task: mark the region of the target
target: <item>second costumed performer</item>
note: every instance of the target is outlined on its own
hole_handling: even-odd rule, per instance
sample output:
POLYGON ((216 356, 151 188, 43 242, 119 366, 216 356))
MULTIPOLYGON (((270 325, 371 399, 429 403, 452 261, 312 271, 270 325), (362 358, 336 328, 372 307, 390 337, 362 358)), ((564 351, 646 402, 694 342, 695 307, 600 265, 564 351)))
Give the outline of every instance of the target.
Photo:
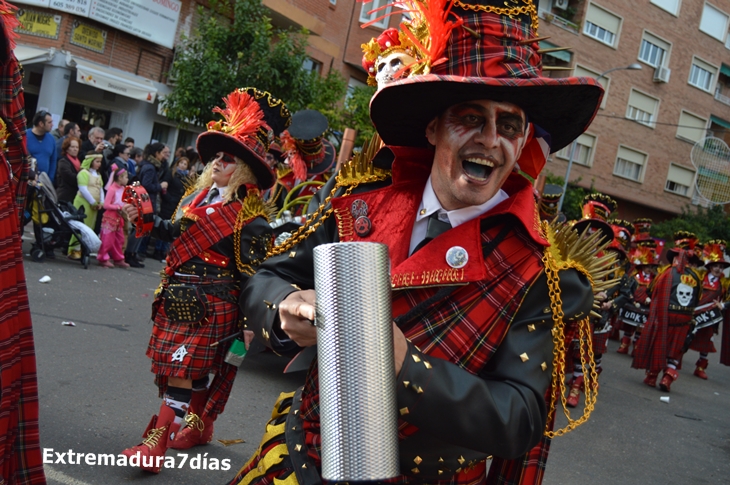
MULTIPOLYGON (((172 243, 166 267, 153 307, 154 326, 146 355, 152 359, 152 370, 163 401, 158 414, 153 417, 144 433, 142 443, 123 451, 129 457, 140 453, 142 469, 157 473, 163 465, 167 448, 185 449, 212 441, 214 419, 224 410, 238 368, 224 361, 230 342, 212 345, 238 334, 245 328, 238 304, 241 283, 253 274, 255 265, 263 258, 274 241, 267 208, 261 194, 275 183, 275 176, 264 160, 273 131, 284 129, 290 120, 289 112, 282 102, 269 94, 253 88, 236 90, 225 98, 225 109, 214 108, 225 120, 208 124, 208 131, 198 137, 197 148, 203 160, 210 160, 191 193, 183 197, 171 221, 155 217, 152 235, 172 243), (216 374, 210 383, 209 374, 216 374)), ((243 330, 246 342, 250 341, 250 332, 243 330)))
MULTIPOLYGON (((536 178, 550 153, 567 145, 587 128, 601 103, 602 89, 592 78, 543 78, 537 31, 537 1, 523 0, 506 9, 503 0, 482 0, 478 2, 407 1, 410 20, 401 25, 404 37, 413 37, 415 64, 395 73, 410 75, 379 88, 370 105, 370 114, 378 132, 395 157, 389 170, 360 157, 342 168, 318 194, 332 194, 288 241, 277 246, 242 290, 243 309, 256 336, 279 352, 316 345, 317 329, 310 324, 314 317, 313 248, 333 242, 376 242, 388 245, 391 273, 400 473, 389 483, 538 484, 542 479, 550 441, 556 398, 551 389, 565 390, 561 362, 565 355, 565 324, 574 321, 582 333, 589 332, 588 314, 610 258, 596 258, 597 238, 580 238, 574 230, 541 223, 531 182, 520 171, 536 178), (487 471, 488 456, 495 458, 487 471)), ((230 483, 234 485, 321 484, 320 384, 317 361, 310 368, 303 387, 279 398, 258 451, 230 483)))

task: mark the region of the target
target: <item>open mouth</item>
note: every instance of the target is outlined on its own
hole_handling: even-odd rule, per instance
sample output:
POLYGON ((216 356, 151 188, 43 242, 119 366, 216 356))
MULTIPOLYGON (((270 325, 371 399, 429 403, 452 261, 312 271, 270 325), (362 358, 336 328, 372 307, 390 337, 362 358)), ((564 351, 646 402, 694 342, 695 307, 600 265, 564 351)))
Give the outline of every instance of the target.
POLYGON ((462 161, 462 167, 465 173, 468 177, 477 181, 484 181, 488 180, 495 167, 494 163, 489 160, 481 158, 467 158, 462 161))

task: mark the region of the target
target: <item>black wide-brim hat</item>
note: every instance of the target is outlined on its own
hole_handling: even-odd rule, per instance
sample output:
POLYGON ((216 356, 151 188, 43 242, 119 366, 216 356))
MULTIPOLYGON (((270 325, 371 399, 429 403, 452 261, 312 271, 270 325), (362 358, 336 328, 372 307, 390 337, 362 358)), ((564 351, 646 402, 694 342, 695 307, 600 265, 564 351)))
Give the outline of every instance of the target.
POLYGON ((309 109, 296 112, 292 116, 292 121, 288 131, 291 136, 295 141, 299 152, 306 164, 308 176, 318 175, 327 171, 333 166, 336 158, 336 151, 334 147, 325 137, 329 124, 326 118, 320 111, 309 109))
POLYGON ((247 164, 256 178, 259 188, 265 190, 273 186, 276 181, 276 176, 272 169, 268 167, 264 159, 257 153, 258 148, 249 147, 238 139, 224 133, 215 131, 208 131, 199 135, 197 141, 197 149, 202 159, 206 164, 215 157, 218 152, 222 152, 234 156, 238 158, 247 164))
MULTIPOLYGON (((568 145, 588 128, 599 108, 603 95, 603 89, 596 79, 585 77, 543 78, 537 24, 538 0, 533 1, 534 12, 521 13, 522 3, 517 1, 513 7, 503 0, 469 0, 471 9, 467 10, 454 6, 449 17, 464 23, 452 30, 441 59, 434 59, 429 73, 417 74, 419 66, 412 67, 415 74, 387 85, 378 91, 370 102, 371 119, 384 142, 389 145, 418 147, 427 145, 425 131, 427 124, 451 106, 474 100, 486 100, 511 103, 523 109, 527 116, 527 121, 536 124, 550 135, 552 153, 568 145), (499 11, 505 14, 497 14, 490 11, 499 11)), ((436 2, 424 1, 435 9, 436 2)))
POLYGON ((666 251, 666 258, 669 264, 673 264, 673 259, 677 256, 679 251, 685 251, 688 255, 688 260, 692 262, 696 266, 702 266, 705 264, 701 257, 697 255, 695 251, 674 247, 676 248, 671 248, 666 251))

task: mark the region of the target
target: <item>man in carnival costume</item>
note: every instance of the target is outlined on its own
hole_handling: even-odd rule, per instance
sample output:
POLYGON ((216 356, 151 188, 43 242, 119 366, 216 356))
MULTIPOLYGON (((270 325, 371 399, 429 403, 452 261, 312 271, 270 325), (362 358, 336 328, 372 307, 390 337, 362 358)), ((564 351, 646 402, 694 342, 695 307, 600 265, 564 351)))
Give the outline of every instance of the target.
POLYGON ((13 30, 20 25, 15 15, 18 8, 0 0, 0 67, 1 71, 0 104, 0 213, 0 483, 10 485, 45 484, 39 438, 38 417, 39 409, 33 332, 23 265, 21 220, 24 207, 29 167, 27 150, 25 146, 26 124, 22 83, 22 69, 13 52, 17 35, 13 30))
POLYGON ((649 313, 651 300, 648 290, 656 274, 659 263, 659 255, 657 251, 657 243, 650 235, 652 220, 647 218, 638 218, 633 221, 635 232, 632 238, 632 247, 629 253, 629 259, 633 267, 632 300, 621 309, 619 319, 623 333, 617 353, 628 354, 632 341, 635 346, 649 313))
POLYGON ((696 364, 694 375, 703 379, 707 379, 706 370, 709 364, 708 359, 708 354, 717 352, 713 340, 714 335, 718 333, 719 324, 724 318, 729 282, 724 276, 723 271, 730 266, 725 257, 726 243, 722 240, 711 240, 703 246, 702 257, 706 271, 702 280, 702 294, 695 317, 696 323, 696 329, 690 344, 689 349, 699 352, 700 356, 696 364))
POLYGON ((646 370, 645 384, 655 388, 659 372, 664 371, 659 388, 669 393, 671 385, 678 377, 677 369, 681 368, 681 362, 684 344, 692 325, 694 312, 701 295, 701 277, 695 268, 703 263, 696 253, 697 238, 694 234, 684 231, 678 231, 674 236, 675 246, 667 251, 667 257, 671 265, 658 275, 650 289, 651 302, 648 320, 636 345, 632 367, 646 370))
MULTIPOLYGON (((158 415, 154 416, 144 433, 142 443, 124 451, 126 456, 141 455, 141 468, 156 473, 163 467, 166 448, 183 449, 211 442, 215 418, 223 412, 238 368, 224 361, 232 337, 242 335, 244 317, 239 313, 238 301, 241 285, 254 271, 253 267, 263 258, 273 242, 269 220, 269 211, 260 194, 275 183, 275 174, 264 160, 273 132, 287 125, 290 114, 281 101, 254 88, 236 90, 225 98, 225 109, 214 108, 225 119, 208 123, 208 131, 198 136, 197 149, 204 160, 210 160, 191 193, 183 198, 172 220, 166 221, 154 216, 153 235, 172 242, 164 275, 153 305, 154 326, 147 353, 152 360, 152 368, 163 401, 158 415), (210 383, 209 374, 216 374, 210 383)), ((247 343, 253 335, 244 330, 247 343)))
MULTIPOLYGON (((594 298, 588 275, 600 283, 610 258, 596 258, 597 238, 581 238, 569 228, 558 232, 540 221, 531 183, 519 170, 534 178, 540 173, 549 152, 567 145, 588 127, 600 103, 603 89, 591 78, 550 79, 541 76, 537 2, 522 0, 512 8, 497 0, 469 4, 438 1, 406 3, 412 19, 400 28, 417 47, 417 64, 408 66, 409 78, 394 80, 380 89, 370 104, 373 124, 395 158, 387 171, 370 162, 378 144, 372 145, 331 179, 319 193, 331 195, 288 241, 276 247, 244 289, 241 299, 252 330, 272 348, 282 352, 315 345, 312 249, 322 243, 354 241, 381 242, 389 247, 393 293, 395 367, 401 438, 399 448, 401 474, 392 483, 418 482, 528 484, 541 483, 549 446, 557 388, 564 391, 562 366, 552 367, 563 359, 565 322, 580 320, 584 332, 594 298), (567 247, 576 244, 579 261, 566 261, 567 247), (559 291, 563 299, 551 301, 548 288, 559 291), (437 274, 452 274, 447 285, 437 274), (488 472, 486 462, 489 455, 495 456, 488 472)), ((318 366, 312 364, 303 389, 280 397, 259 450, 231 482, 236 484, 321 483, 318 387, 318 366)))

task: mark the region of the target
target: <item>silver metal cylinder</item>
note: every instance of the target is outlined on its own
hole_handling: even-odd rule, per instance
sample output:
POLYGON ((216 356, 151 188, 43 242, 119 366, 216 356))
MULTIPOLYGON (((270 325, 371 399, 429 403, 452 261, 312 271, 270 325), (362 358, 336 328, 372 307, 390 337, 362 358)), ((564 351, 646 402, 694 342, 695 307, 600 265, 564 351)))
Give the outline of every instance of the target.
POLYGON ((325 244, 314 248, 314 271, 317 300, 317 323, 320 410, 322 449, 322 478, 333 481, 371 481, 391 478, 399 475, 396 386, 394 360, 388 249, 383 244, 358 242, 325 244))

